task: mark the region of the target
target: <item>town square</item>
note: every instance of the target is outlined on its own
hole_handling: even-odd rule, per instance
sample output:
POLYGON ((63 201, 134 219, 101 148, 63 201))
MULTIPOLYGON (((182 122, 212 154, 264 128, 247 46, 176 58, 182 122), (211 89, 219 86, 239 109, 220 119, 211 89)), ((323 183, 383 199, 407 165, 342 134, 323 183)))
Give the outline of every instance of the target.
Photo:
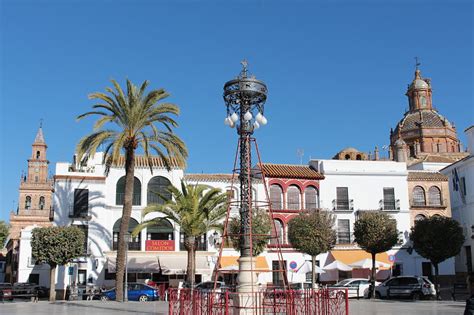
POLYGON ((465 0, 443 1, 287 1, 247 0, 223 2, 213 0, 113 1, 0 0, 0 100, 1 104, 0 207, 0 314, 316 314, 474 314, 474 276, 472 250, 474 239, 474 193, 473 2, 465 0))

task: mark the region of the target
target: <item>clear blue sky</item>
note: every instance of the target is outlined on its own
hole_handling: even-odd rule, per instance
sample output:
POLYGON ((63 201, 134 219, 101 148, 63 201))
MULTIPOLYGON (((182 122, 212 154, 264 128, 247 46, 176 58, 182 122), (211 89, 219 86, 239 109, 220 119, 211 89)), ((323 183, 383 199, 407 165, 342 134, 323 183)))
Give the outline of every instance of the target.
POLYGON ((148 78, 153 88, 164 88, 172 94, 169 100, 179 105, 182 111, 177 132, 187 143, 190 153, 188 172, 231 172, 237 136, 235 132, 224 125, 225 109, 222 98, 222 85, 239 73, 241 59, 248 58, 251 72, 267 83, 269 90, 266 113, 270 124, 258 131, 257 136, 264 161, 280 163, 300 163, 295 150, 304 148, 306 162, 310 157, 329 158, 342 148, 350 146, 366 151, 389 143, 389 131, 402 117, 408 103, 404 94, 413 77, 415 55, 422 59, 422 75, 432 78, 435 107, 457 126, 461 140, 465 140, 463 130, 474 122, 473 81, 473 4, 468 1, 379 1, 318 1, 229 1, 69 1, 0 1, 1 62, 0 93, 1 114, 0 119, 0 219, 7 219, 11 209, 16 208, 20 173, 25 169, 39 121, 43 117, 51 174, 57 161, 70 161, 79 138, 91 131, 92 120, 76 122, 75 117, 91 108, 92 102, 87 99, 88 92, 103 91, 112 77, 120 81, 129 78, 138 84, 148 78))

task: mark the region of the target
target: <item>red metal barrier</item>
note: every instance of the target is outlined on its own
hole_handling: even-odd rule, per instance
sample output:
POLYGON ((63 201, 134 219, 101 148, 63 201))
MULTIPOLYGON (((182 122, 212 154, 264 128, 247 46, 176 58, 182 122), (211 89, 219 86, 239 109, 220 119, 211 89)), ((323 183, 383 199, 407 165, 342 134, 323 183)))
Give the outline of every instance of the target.
POLYGON ((293 315, 349 315, 347 290, 325 289, 314 290, 310 289, 304 290, 285 290, 271 289, 259 292, 246 294, 226 291, 222 292, 218 291, 208 292, 186 289, 169 289, 169 315, 229 315, 238 314, 240 310, 245 310, 245 314, 266 315, 286 314, 293 315), (245 300, 252 301, 251 305, 245 304, 245 300))

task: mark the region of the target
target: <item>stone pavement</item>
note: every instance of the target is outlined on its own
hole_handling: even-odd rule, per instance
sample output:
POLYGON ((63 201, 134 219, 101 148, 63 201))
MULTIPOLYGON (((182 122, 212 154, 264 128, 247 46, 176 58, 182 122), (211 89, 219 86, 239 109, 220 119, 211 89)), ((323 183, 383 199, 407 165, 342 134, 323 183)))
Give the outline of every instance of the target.
MULTIPOLYGON (((103 302, 101 301, 59 301, 53 304, 46 301, 41 301, 37 303, 22 301, 0 303, 0 315, 14 315, 18 314, 25 315, 57 315, 61 314, 76 315, 120 315, 124 314, 143 315, 163 315, 168 314, 168 309, 167 302, 136 302, 120 303, 112 301, 103 302)), ((414 301, 408 300, 404 301, 384 300, 350 300, 349 309, 349 315, 373 315, 377 314, 390 315, 408 314, 425 315, 459 315, 463 314, 465 302, 460 301, 456 302, 448 301, 414 301)))

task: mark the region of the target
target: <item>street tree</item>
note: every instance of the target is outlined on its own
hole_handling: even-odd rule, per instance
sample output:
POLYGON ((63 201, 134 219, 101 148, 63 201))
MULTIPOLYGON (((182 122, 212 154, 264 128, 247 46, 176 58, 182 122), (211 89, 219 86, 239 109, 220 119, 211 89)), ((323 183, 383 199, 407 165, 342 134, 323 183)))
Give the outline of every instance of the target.
POLYGON ((167 189, 170 194, 170 198, 159 194, 157 195, 164 200, 164 204, 153 204, 146 207, 142 213, 142 217, 152 213, 157 214, 158 217, 144 221, 135 228, 132 235, 136 235, 143 229, 147 227, 160 224, 160 220, 168 219, 176 223, 184 234, 184 245, 187 252, 187 280, 193 288, 195 280, 195 273, 196 265, 195 261, 197 246, 198 246, 197 239, 211 229, 221 229, 221 220, 225 217, 227 210, 226 204, 228 195, 217 188, 213 188, 203 185, 190 185, 181 180, 181 191, 173 186, 169 186, 167 189))
POLYGON ((369 212, 363 212, 355 223, 354 226, 354 235, 355 241, 362 249, 371 254, 372 261, 371 280, 371 285, 372 289, 371 291, 372 297, 375 297, 375 287, 376 269, 375 265, 376 259, 376 254, 390 250, 394 246, 398 243, 398 233, 396 221, 388 214, 376 211, 371 211, 369 212))
POLYGON ((288 224, 288 239, 294 248, 312 257, 312 286, 314 289, 316 282, 316 257, 320 254, 329 251, 335 246, 336 240, 336 233, 334 229, 335 218, 331 213, 324 211, 314 210, 300 213, 299 215, 291 219, 288 224))
POLYGON ((0 220, 0 249, 1 249, 5 246, 5 242, 8 237, 10 228, 9 224, 2 220, 0 220))
POLYGON ((85 250, 84 246, 85 242, 85 237, 84 232, 77 227, 73 226, 69 226, 67 227, 52 227, 34 228, 32 232, 31 246, 32 248, 32 256, 36 259, 37 263, 45 263, 50 265, 50 293, 49 300, 54 302, 56 297, 55 284, 56 268, 71 262, 74 259, 85 255, 85 250))
MULTIPOLYGON (((268 214, 266 210, 260 209, 253 209, 252 212, 251 224, 252 240, 251 244, 252 248, 252 256, 256 257, 264 251, 268 243, 270 236, 271 226, 271 222, 268 214)), ((228 233, 230 241, 232 245, 235 250, 240 251, 243 235, 240 235, 241 231, 241 224, 242 224, 240 216, 235 216, 230 219, 228 223, 228 233)))
POLYGON ((438 269, 438 265, 447 259, 457 255, 460 251, 465 240, 462 228, 458 222, 452 218, 435 215, 425 219, 416 221, 411 230, 410 238, 413 243, 414 250, 423 257, 429 260, 434 267, 435 273, 435 281, 437 296, 439 299, 438 280, 439 271, 438 269))
POLYGON ((116 277, 116 301, 123 301, 124 291, 125 252, 126 248, 125 236, 127 232, 131 216, 134 185, 135 156, 137 148, 141 148, 151 172, 153 172, 151 155, 152 151, 161 158, 166 168, 170 170, 173 164, 184 166, 188 154, 185 144, 173 131, 178 125, 172 116, 179 116, 179 109, 176 105, 168 103, 158 103, 170 95, 163 89, 153 90, 147 94, 144 94, 149 82, 145 80, 139 88, 128 80, 126 81, 127 89, 126 94, 116 81, 112 80, 113 88, 106 88, 108 94, 99 92, 90 94, 89 99, 98 100, 97 104, 93 105, 93 110, 77 117, 78 120, 91 116, 100 116, 94 126, 94 132, 82 138, 77 146, 78 160, 82 161, 94 155, 99 146, 104 148, 103 162, 107 174, 111 166, 120 164, 121 155, 124 154, 125 166, 125 184, 123 208, 118 241, 116 277))

